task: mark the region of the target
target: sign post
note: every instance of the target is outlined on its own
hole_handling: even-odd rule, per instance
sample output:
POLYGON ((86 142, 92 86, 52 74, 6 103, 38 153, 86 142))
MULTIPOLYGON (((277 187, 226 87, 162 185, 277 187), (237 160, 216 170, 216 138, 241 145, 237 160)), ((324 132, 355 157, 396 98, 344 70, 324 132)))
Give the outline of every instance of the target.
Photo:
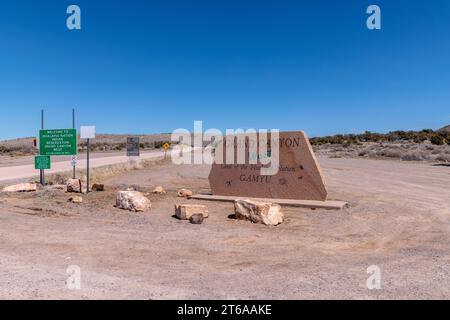
POLYGON ((86 193, 88 194, 90 191, 90 138, 87 138, 87 178, 86 193))
MULTIPOLYGON (((45 177, 44 170, 40 169, 40 182, 43 187, 45 184, 45 177)), ((42 108, 41 113, 41 130, 44 130, 44 111, 42 108)), ((39 149, 39 154, 43 154, 41 152, 41 149, 39 149)))
MULTIPOLYGON (((77 166, 76 155, 75 158, 75 162, 74 160, 74 156, 72 156, 71 162, 73 169, 73 179, 76 179, 76 164, 77 166)), ((75 109, 72 109, 72 129, 76 129, 75 116, 75 109)))
POLYGON ((96 129, 95 126, 82 126, 80 129, 80 138, 83 139, 87 139, 87 187, 86 192, 89 193, 90 191, 90 139, 95 139, 95 133, 96 129))
POLYGON ((139 157, 140 155, 140 141, 139 137, 128 137, 127 140, 127 156, 130 157, 139 157))
POLYGON ((163 146, 164 151, 165 149, 165 154, 164 159, 168 158, 167 157, 167 152, 171 145, 169 143, 165 143, 163 146))

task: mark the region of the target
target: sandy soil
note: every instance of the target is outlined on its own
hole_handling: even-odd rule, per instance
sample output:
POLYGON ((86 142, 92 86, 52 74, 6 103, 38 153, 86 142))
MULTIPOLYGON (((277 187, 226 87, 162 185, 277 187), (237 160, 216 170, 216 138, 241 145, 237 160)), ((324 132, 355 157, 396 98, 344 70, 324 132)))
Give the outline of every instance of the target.
POLYGON ((214 299, 388 299, 427 298, 450 299, 450 167, 427 164, 355 159, 320 159, 330 190, 330 199, 348 200, 352 207, 343 211, 333 211, 286 208, 287 221, 276 228, 230 219, 234 206, 230 203, 191 201, 209 206, 210 216, 202 226, 172 218, 174 204, 189 201, 176 198, 176 191, 184 186, 199 192, 209 191, 207 177, 210 168, 204 166, 174 166, 167 162, 160 162, 152 168, 133 172, 106 182, 107 191, 86 196, 82 205, 67 203, 68 195, 59 190, 48 188, 33 194, 0 195, 0 298, 13 299, 111 299, 214 299), (157 185, 163 185, 169 192, 163 196, 150 195, 154 207, 148 212, 139 214, 122 211, 113 207, 115 190, 137 184, 145 193, 157 185), (67 267, 74 264, 81 268, 82 289, 73 291, 66 288, 67 267), (374 264, 381 268, 382 290, 367 290, 367 268, 374 264))

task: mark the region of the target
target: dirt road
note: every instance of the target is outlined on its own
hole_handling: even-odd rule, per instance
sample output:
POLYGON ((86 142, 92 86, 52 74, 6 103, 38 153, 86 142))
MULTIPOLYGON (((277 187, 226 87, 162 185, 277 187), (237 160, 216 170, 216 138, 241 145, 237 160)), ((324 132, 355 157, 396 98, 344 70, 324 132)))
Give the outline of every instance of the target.
POLYGON ((169 298, 182 299, 361 299, 450 298, 450 167, 388 161, 320 158, 330 190, 330 199, 349 200, 351 207, 343 211, 333 211, 284 208, 288 219, 279 227, 266 227, 232 219, 233 204, 196 201, 208 205, 210 216, 203 225, 194 225, 172 218, 174 204, 189 201, 176 198, 177 188, 188 187, 197 192, 208 191, 208 166, 175 166, 168 162, 160 162, 150 169, 134 171, 106 182, 107 190, 103 193, 93 193, 85 197, 82 205, 69 204, 65 192, 48 188, 33 194, 0 195, 0 298, 85 299, 165 299, 169 298), (149 212, 138 214, 122 211, 113 207, 115 191, 127 185, 140 185, 144 193, 157 185, 163 185, 168 191, 167 195, 150 195, 153 206, 149 212), (69 290, 66 285, 67 268, 73 265, 79 266, 81 271, 81 290, 69 290), (368 267, 373 265, 381 269, 381 290, 369 290, 366 285, 368 267))

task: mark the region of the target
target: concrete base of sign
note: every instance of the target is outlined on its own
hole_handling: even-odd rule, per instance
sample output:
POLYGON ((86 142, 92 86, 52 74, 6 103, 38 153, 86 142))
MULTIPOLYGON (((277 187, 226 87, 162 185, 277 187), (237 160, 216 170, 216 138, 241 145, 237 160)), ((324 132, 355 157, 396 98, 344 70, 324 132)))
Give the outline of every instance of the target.
POLYGON ((304 208, 317 209, 340 210, 348 207, 350 205, 346 202, 342 201, 323 201, 305 200, 283 199, 252 198, 246 197, 224 196, 219 196, 208 194, 194 195, 188 198, 190 199, 203 200, 214 201, 229 202, 233 202, 236 200, 241 200, 250 199, 258 201, 269 202, 274 203, 285 206, 300 207, 304 208))

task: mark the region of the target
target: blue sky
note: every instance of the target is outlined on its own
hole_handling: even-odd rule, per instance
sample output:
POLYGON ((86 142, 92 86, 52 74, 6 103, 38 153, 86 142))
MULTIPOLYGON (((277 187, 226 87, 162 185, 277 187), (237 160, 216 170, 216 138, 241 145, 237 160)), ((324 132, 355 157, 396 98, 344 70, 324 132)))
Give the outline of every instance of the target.
POLYGON ((72 0, 5 1, 0 5, 0 139, 35 135, 39 127, 39 109, 46 108, 47 128, 71 127, 71 108, 77 108, 79 125, 95 124, 101 133, 149 133, 170 132, 178 128, 193 129, 193 120, 203 120, 205 128, 278 128, 282 130, 304 130, 311 136, 372 130, 382 132, 399 129, 438 128, 450 123, 450 2, 446 0, 376 1, 355 0, 329 1, 318 0, 302 1, 170 1, 131 0, 127 1, 72 0), (82 12, 82 31, 69 31, 66 27, 66 8, 71 4, 80 5, 82 12), (371 31, 366 28, 366 9, 371 4, 380 5, 382 12, 382 31, 371 31))

